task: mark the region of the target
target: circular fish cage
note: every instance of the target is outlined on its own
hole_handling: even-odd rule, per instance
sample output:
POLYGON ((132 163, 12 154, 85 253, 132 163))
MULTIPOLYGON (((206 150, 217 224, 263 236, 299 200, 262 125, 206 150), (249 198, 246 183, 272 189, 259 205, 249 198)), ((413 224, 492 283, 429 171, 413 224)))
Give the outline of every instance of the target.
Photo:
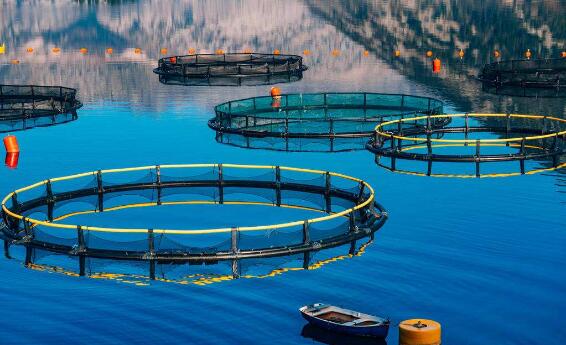
POLYGON ((566 79, 566 58, 553 58, 551 59, 519 60, 512 60, 493 62, 484 66, 479 77, 482 82, 486 84, 498 87, 503 86, 513 86, 525 88, 564 88, 566 79))
POLYGON ((158 66, 154 71, 157 75, 168 77, 176 77, 191 78, 197 78, 205 79, 218 77, 245 78, 257 78, 261 76, 265 76, 302 74, 307 68, 303 63, 303 57, 296 55, 270 54, 250 53, 227 53, 225 54, 196 54, 180 56, 172 56, 159 59, 158 66))
POLYGON ((76 89, 57 86, 39 86, 31 85, 27 86, 13 85, 0 85, 0 131, 4 132, 18 130, 28 129, 34 127, 49 126, 72 121, 77 119, 76 110, 83 106, 76 98, 76 89))
POLYGON ((376 127, 373 139, 368 142, 367 149, 376 154, 378 164, 390 170, 421 175, 445 177, 502 177, 536 173, 560 168, 566 165, 560 161, 560 156, 566 153, 566 120, 549 116, 510 114, 445 114, 401 119, 381 123, 376 127), (433 174, 432 169, 433 162, 461 163, 475 163, 475 174, 433 174), (480 170, 481 163, 496 162, 510 162, 519 161, 519 172, 482 174, 480 170), (421 173, 396 168, 397 160, 421 161, 427 163, 427 173, 421 173), (525 169, 525 161, 551 161, 551 167, 529 170, 525 169), (434 128, 431 124, 434 118, 445 117, 452 119, 450 126, 434 128), (379 163, 381 156, 392 159, 389 167, 379 163), (414 121, 427 121, 427 126, 415 126, 414 121))
POLYGON ((221 164, 194 164, 151 166, 97 171, 50 179, 16 190, 2 200, 2 213, 4 221, 3 237, 13 244, 19 244, 69 255, 111 259, 205 262, 250 258, 261 258, 295 254, 343 245, 371 235, 384 224, 388 215, 376 201, 372 187, 362 180, 337 173, 288 167, 221 164), (154 207, 175 206, 182 205, 222 205, 267 206, 321 213, 318 217, 268 225, 235 225, 230 219, 222 220, 232 225, 226 227, 185 229, 129 228, 104 227, 69 223, 65 219, 93 214, 154 207))
MULTIPOLYGON (((348 151, 364 148, 368 137, 372 136, 375 125, 381 122, 400 117, 409 116, 440 114, 443 112, 443 102, 432 98, 399 94, 367 93, 313 93, 258 97, 226 102, 215 107, 215 117, 208 122, 209 127, 217 132, 216 141, 242 147, 271 149, 287 151, 348 151)), ((433 123, 434 127, 447 125, 447 118, 441 118, 433 123)))
POLYGON ((500 96, 516 97, 529 98, 566 98, 566 87, 546 88, 531 88, 516 86, 495 85, 489 82, 482 82, 482 91, 492 94, 500 96))

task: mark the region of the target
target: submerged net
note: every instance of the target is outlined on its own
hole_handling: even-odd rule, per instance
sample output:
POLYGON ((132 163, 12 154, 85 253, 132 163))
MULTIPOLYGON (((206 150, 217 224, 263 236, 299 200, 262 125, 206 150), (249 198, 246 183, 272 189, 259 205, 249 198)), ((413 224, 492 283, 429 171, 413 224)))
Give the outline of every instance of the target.
POLYGON ((71 115, 71 120, 76 118, 76 110, 83 105, 76 98, 76 90, 74 89, 56 86, 34 86, 0 85, 0 131, 4 127, 10 127, 24 129, 28 128, 33 125, 33 121, 37 122, 39 126, 51 125, 63 122, 68 122, 70 119, 60 115, 71 115), (37 120, 44 117, 52 119, 46 120, 37 120), (15 122, 21 122, 19 125, 15 122))
POLYGON ((302 253, 309 250, 333 247, 354 241, 372 234, 382 226, 386 219, 383 208, 373 200, 373 189, 363 181, 328 172, 281 167, 222 165, 197 165, 157 166, 101 171, 48 180, 13 192, 3 200, 4 234, 11 242, 71 255, 140 260, 174 261, 181 260, 202 262, 240 258, 267 257, 302 253), (101 212, 110 212, 133 208, 189 204, 213 204, 271 206, 304 210, 321 213, 320 217, 278 224, 254 226, 235 226, 227 228, 183 230, 108 228, 69 224, 68 220, 77 216, 101 212))
MULTIPOLYGON (((363 149, 366 140, 358 140, 371 136, 376 125, 384 121, 410 116, 441 114, 443 110, 443 102, 431 98, 397 94, 357 93, 317 93, 315 94, 287 94, 276 97, 258 97, 227 102, 215 107, 216 116, 209 121, 209 126, 218 133, 217 140, 238 146, 254 148, 269 148, 262 142, 271 141, 276 150, 299 151, 338 151, 363 149), (244 139, 237 140, 233 135, 241 135, 244 139), (327 147, 322 149, 321 144, 327 147), (310 140, 313 145, 309 145, 310 140)), ((434 126, 445 126, 446 117, 434 122, 434 126)))
POLYGON ((489 176, 511 176, 523 174, 531 174, 560 168, 566 165, 560 159, 566 152, 566 120, 548 116, 509 114, 451 114, 424 117, 429 124, 424 127, 412 125, 415 120, 421 120, 424 118, 403 119, 383 123, 377 126, 374 138, 367 144, 367 148, 375 154, 378 165, 393 171, 404 172, 398 166, 398 160, 420 161, 426 163, 425 174, 414 171, 404 171, 413 174, 433 176, 433 162, 456 163, 475 163, 475 174, 465 175, 455 173, 435 175, 462 177, 481 177, 483 168, 480 170, 481 163, 494 162, 502 163, 515 161, 519 162, 517 172, 499 172, 489 171, 489 176), (440 116, 452 118, 450 126, 435 128, 430 125, 433 119, 440 116), (529 170, 525 168, 525 161, 551 161, 545 168, 529 170), (389 167, 383 163, 383 156, 390 160, 389 167))
POLYGON ((166 57, 159 60, 158 66, 153 72, 162 76, 173 77, 199 78, 220 77, 238 77, 242 78, 283 74, 287 75, 301 73, 307 68, 303 64, 302 57, 295 55, 269 54, 251 53, 229 53, 225 54, 196 54, 181 56, 166 57))
POLYGON ((566 58, 553 58, 552 59, 518 60, 499 61, 485 65, 479 77, 482 82, 498 87, 503 86, 516 86, 524 88, 564 88, 566 79, 566 58))

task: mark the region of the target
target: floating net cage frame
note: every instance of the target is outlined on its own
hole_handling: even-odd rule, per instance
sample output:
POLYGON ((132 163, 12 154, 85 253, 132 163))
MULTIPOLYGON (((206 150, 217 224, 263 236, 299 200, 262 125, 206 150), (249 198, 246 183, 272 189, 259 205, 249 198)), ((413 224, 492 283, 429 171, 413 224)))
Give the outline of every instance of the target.
POLYGON ((58 86, 16 85, 0 85, 0 125, 8 123, 10 128, 1 131, 20 130, 34 127, 49 126, 72 121, 77 119, 76 110, 82 107, 82 103, 76 99, 77 90, 70 88, 58 86), (22 125, 19 128, 14 124, 21 121, 22 125))
MULTIPOLYGON (((34 270, 63 274, 69 276, 111 280, 144 286, 153 281, 186 285, 190 284, 202 286, 229 281, 236 279, 262 279, 282 275, 288 272, 307 270, 315 270, 337 261, 362 256, 365 252, 367 247, 373 243, 373 235, 358 246, 354 242, 350 243, 347 253, 337 254, 335 252, 322 258, 315 258, 316 254, 327 253, 323 250, 310 250, 298 255, 291 255, 275 258, 237 259, 230 263, 228 269, 224 268, 211 270, 210 268, 223 262, 210 263, 194 268, 194 264, 185 261, 170 262, 156 265, 153 269, 140 262, 119 260, 91 258, 86 255, 83 262, 76 257, 70 256, 66 257, 65 263, 61 263, 60 256, 66 254, 55 254, 36 247, 25 246, 25 256, 22 261, 25 267, 34 270), (254 268, 259 267, 270 267, 267 271, 257 272, 254 268), (45 263, 45 257, 56 255, 45 263), (300 266, 289 264, 292 262, 300 262, 300 266)), ((4 254, 7 259, 17 259, 9 252, 9 244, 5 239, 4 254)))
POLYGON ((344 245, 372 235, 386 222, 387 212, 376 201, 372 187, 360 179, 332 172, 286 167, 226 164, 190 164, 151 166, 121 169, 102 170, 45 180, 17 190, 7 195, 2 201, 3 233, 5 245, 18 244, 73 256, 86 257, 163 262, 187 261, 201 263, 250 258, 262 258, 296 254, 344 245), (102 212, 137 207, 189 204, 213 205, 217 204, 256 205, 285 207, 326 213, 320 217, 278 224, 189 230, 97 227, 62 223, 63 219, 79 214, 102 212), (138 191, 144 191, 150 202, 108 206, 114 197, 126 194, 138 195, 138 191), (180 237, 223 235, 219 243, 197 247, 180 241, 180 237), (59 206, 75 201, 83 201, 89 197, 95 208, 75 210, 61 215, 55 215, 59 206), (268 191, 270 202, 230 200, 230 195, 254 194, 264 197, 268 191), (124 173, 142 173, 144 177, 135 181, 105 182, 124 173), (178 189, 187 193, 204 195, 204 199, 189 201, 173 200, 178 189), (314 207, 288 202, 308 195, 318 198, 320 206, 314 207), (65 190, 59 184, 73 183, 84 187, 65 190), (260 172, 261 176, 243 177, 239 172, 260 172), (58 238, 49 231, 64 231, 68 238, 58 238), (46 216, 44 220, 29 217, 38 212, 46 216), (290 244, 277 242, 289 238, 298 239, 290 244), (35 194, 29 200, 21 201, 26 193, 35 194), (191 177, 178 174, 196 170, 191 177), (331 223, 335 228, 319 226, 331 223), (101 239, 101 235, 118 237, 101 239), (261 233, 256 236, 247 233, 261 233), (298 175, 302 178, 288 177, 298 175))
POLYGON ((499 61, 487 64, 482 68, 479 78, 483 83, 497 87, 506 86, 516 86, 524 88, 551 88, 558 89, 566 87, 566 58, 551 58, 547 59, 521 60, 513 60, 499 61))
POLYGON ((303 71, 289 74, 274 74, 242 77, 218 76, 199 78, 183 76, 175 76, 159 75, 159 82, 166 85, 192 86, 232 86, 236 87, 243 86, 253 86, 268 85, 297 82, 303 78, 303 71))
MULTIPOLYGON (((439 114, 443 113, 443 102, 433 98, 400 94, 394 94, 359 92, 351 92, 345 93, 334 92, 326 93, 285 94, 275 97, 269 96, 248 98, 226 102, 215 106, 215 117, 208 121, 209 127, 216 131, 216 141, 249 148, 256 148, 253 142, 273 138, 283 139, 283 146, 274 150, 309 152, 308 148, 293 149, 289 146, 301 147, 300 139, 317 140, 327 142, 328 150, 313 149, 312 151, 329 151, 334 152, 364 149, 366 140, 351 140, 358 138, 368 138, 372 136, 375 125, 384 121, 398 117, 439 114), (335 148, 336 140, 344 142, 344 148, 335 148), (237 136, 245 139, 237 142, 237 136)), ((438 126, 445 126, 448 118, 440 118, 432 124, 438 126)), ((263 149, 270 149, 264 145, 263 149)))
POLYGON ((482 82, 482 91, 492 94, 500 96, 516 97, 529 98, 566 98, 566 87, 546 88, 531 88, 518 86, 496 85, 492 83, 488 82, 482 82))
POLYGON ((382 123, 376 126, 374 137, 367 144, 366 148, 376 155, 376 164, 391 171, 416 175, 442 177, 504 177, 538 173, 566 167, 566 163, 560 161, 560 156, 566 154, 566 128, 566 119, 540 115, 504 114, 448 114, 399 119, 382 123), (432 172, 433 162, 475 163, 475 174, 436 174, 432 172), (519 172, 505 173, 481 174, 480 167, 481 163, 519 161, 519 172), (396 163, 400 159, 427 162, 427 173, 396 169, 396 163), (430 125, 436 117, 447 117, 453 119, 464 119, 464 126, 441 127, 435 128, 430 125), (475 152, 471 154, 440 154, 433 151, 450 147, 469 147, 475 147, 475 152), (546 160, 552 159, 552 167, 529 170, 525 169, 525 160, 546 160), (473 119, 477 120, 488 119, 496 119, 503 120, 504 125, 486 125, 470 126, 469 121, 473 119), (518 149, 516 153, 482 153, 482 148, 494 148, 504 147, 518 149), (482 133, 501 134, 503 138, 468 139, 470 133, 482 133), (519 121, 532 120, 540 122, 540 128, 522 125, 518 127, 511 124, 514 120, 519 121), (463 133, 465 139, 450 139, 443 136, 463 133), (388 157, 392 160, 390 167, 379 162, 381 157, 388 157), (427 120, 427 127, 417 126, 412 125, 416 120, 427 120), (424 152, 414 152, 420 150, 424 152))
POLYGON ((296 55, 252 53, 225 53, 223 54, 196 54, 166 57, 159 59, 158 66, 153 72, 159 75, 169 77, 198 78, 225 77, 241 78, 265 76, 302 74, 307 68, 303 63, 303 57, 296 55))

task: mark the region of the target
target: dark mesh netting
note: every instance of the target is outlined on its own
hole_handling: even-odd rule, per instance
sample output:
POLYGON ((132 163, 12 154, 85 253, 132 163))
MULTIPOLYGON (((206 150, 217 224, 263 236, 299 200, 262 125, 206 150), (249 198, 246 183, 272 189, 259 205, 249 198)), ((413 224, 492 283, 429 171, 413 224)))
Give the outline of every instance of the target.
POLYGON ((524 88, 564 88, 564 82, 566 79, 566 58, 553 58, 551 59, 519 60, 500 61, 488 64, 484 66, 479 78, 482 82, 496 86, 516 86, 524 88))
POLYGON ((364 237, 376 231, 387 219, 381 206, 374 202, 371 188, 359 180, 328 172, 276 166, 254 166, 223 164, 190 165, 175 165, 103 170, 46 180, 12 193, 4 199, 2 216, 6 226, 2 228, 3 236, 10 242, 70 255, 139 260, 179 260, 198 261, 221 260, 245 257, 263 257, 301 253, 314 248, 332 247, 364 237), (256 219, 233 221, 223 213, 215 211, 203 215, 200 221, 206 224, 206 217, 218 217, 230 227, 209 228, 184 222, 191 214, 165 213, 181 225, 181 229, 165 230, 135 226, 135 218, 121 218, 119 211, 128 212, 144 211, 148 208, 177 207, 181 205, 229 205, 253 207, 268 206, 313 213, 308 218, 262 226, 256 219), (99 224, 116 224, 114 219, 126 220, 131 227, 105 227, 89 225, 92 214, 99 214, 99 224))

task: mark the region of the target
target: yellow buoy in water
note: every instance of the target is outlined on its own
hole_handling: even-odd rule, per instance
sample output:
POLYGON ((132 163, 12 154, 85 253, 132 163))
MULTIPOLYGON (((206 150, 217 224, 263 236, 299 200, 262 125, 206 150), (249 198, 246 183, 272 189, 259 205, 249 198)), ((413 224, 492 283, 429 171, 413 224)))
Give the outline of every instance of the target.
POLYGON ((57 47, 53 47, 55 48, 52 48, 52 52, 54 53, 58 53, 62 50, 61 49, 57 47))
POLYGON ((395 50, 394 55, 396 57, 400 57, 401 53, 400 50, 395 50))
POLYGON ((367 57, 368 55, 369 57, 369 51, 367 50, 366 49, 363 53, 363 55, 367 57))
POLYGON ((279 49, 275 49, 273 52, 274 55, 280 55, 280 50, 279 49))
POLYGON ((441 345, 441 324, 435 321, 424 319, 411 319, 400 322, 399 326, 399 345, 441 345))
POLYGON ((215 53, 218 55, 222 55, 224 54, 224 50, 220 49, 217 49, 215 53))
POLYGON ((1 44, 3 45, 0 45, 0 54, 5 54, 5 44, 1 44))
POLYGON ((106 48, 106 54, 110 54, 109 55, 113 54, 113 48, 106 48))
POLYGON ((561 57, 566 58, 566 51, 564 51, 561 53, 561 57))
POLYGON ((311 54, 310 50, 306 49, 304 51, 303 49, 303 54, 307 56, 311 54))
POLYGON ((141 48, 135 48, 134 51, 135 54, 141 54, 142 51, 141 48))
POLYGON ((532 55, 531 51, 529 50, 531 49, 527 49, 527 51, 525 53, 525 57, 528 59, 530 59, 532 55))
POLYGON ((332 56, 336 57, 340 55, 340 51, 336 49, 335 49, 331 52, 332 56))
POLYGON ((499 58, 501 55, 501 53, 497 50, 495 50, 494 53, 493 52, 495 58, 499 58))
POLYGON ((11 64, 15 64, 13 65, 18 64, 21 62, 17 59, 12 59, 11 62, 11 64))
POLYGON ((29 53, 32 53, 34 49, 31 47, 29 47, 25 50, 29 53))
POLYGON ((458 53, 458 55, 460 58, 461 59, 463 58, 465 54, 463 50, 461 48, 458 53))
POLYGON ((168 48, 161 48, 160 51, 161 55, 166 55, 168 50, 166 49, 168 48))
POLYGON ((86 48, 80 48, 80 53, 82 54, 86 54, 88 53, 88 49, 86 48))
POLYGON ((196 49, 194 48, 189 48, 188 52, 191 56, 192 55, 196 53, 196 49))
POLYGON ((427 58, 428 57, 432 57, 433 56, 433 52, 430 50, 429 49, 426 53, 427 58))

